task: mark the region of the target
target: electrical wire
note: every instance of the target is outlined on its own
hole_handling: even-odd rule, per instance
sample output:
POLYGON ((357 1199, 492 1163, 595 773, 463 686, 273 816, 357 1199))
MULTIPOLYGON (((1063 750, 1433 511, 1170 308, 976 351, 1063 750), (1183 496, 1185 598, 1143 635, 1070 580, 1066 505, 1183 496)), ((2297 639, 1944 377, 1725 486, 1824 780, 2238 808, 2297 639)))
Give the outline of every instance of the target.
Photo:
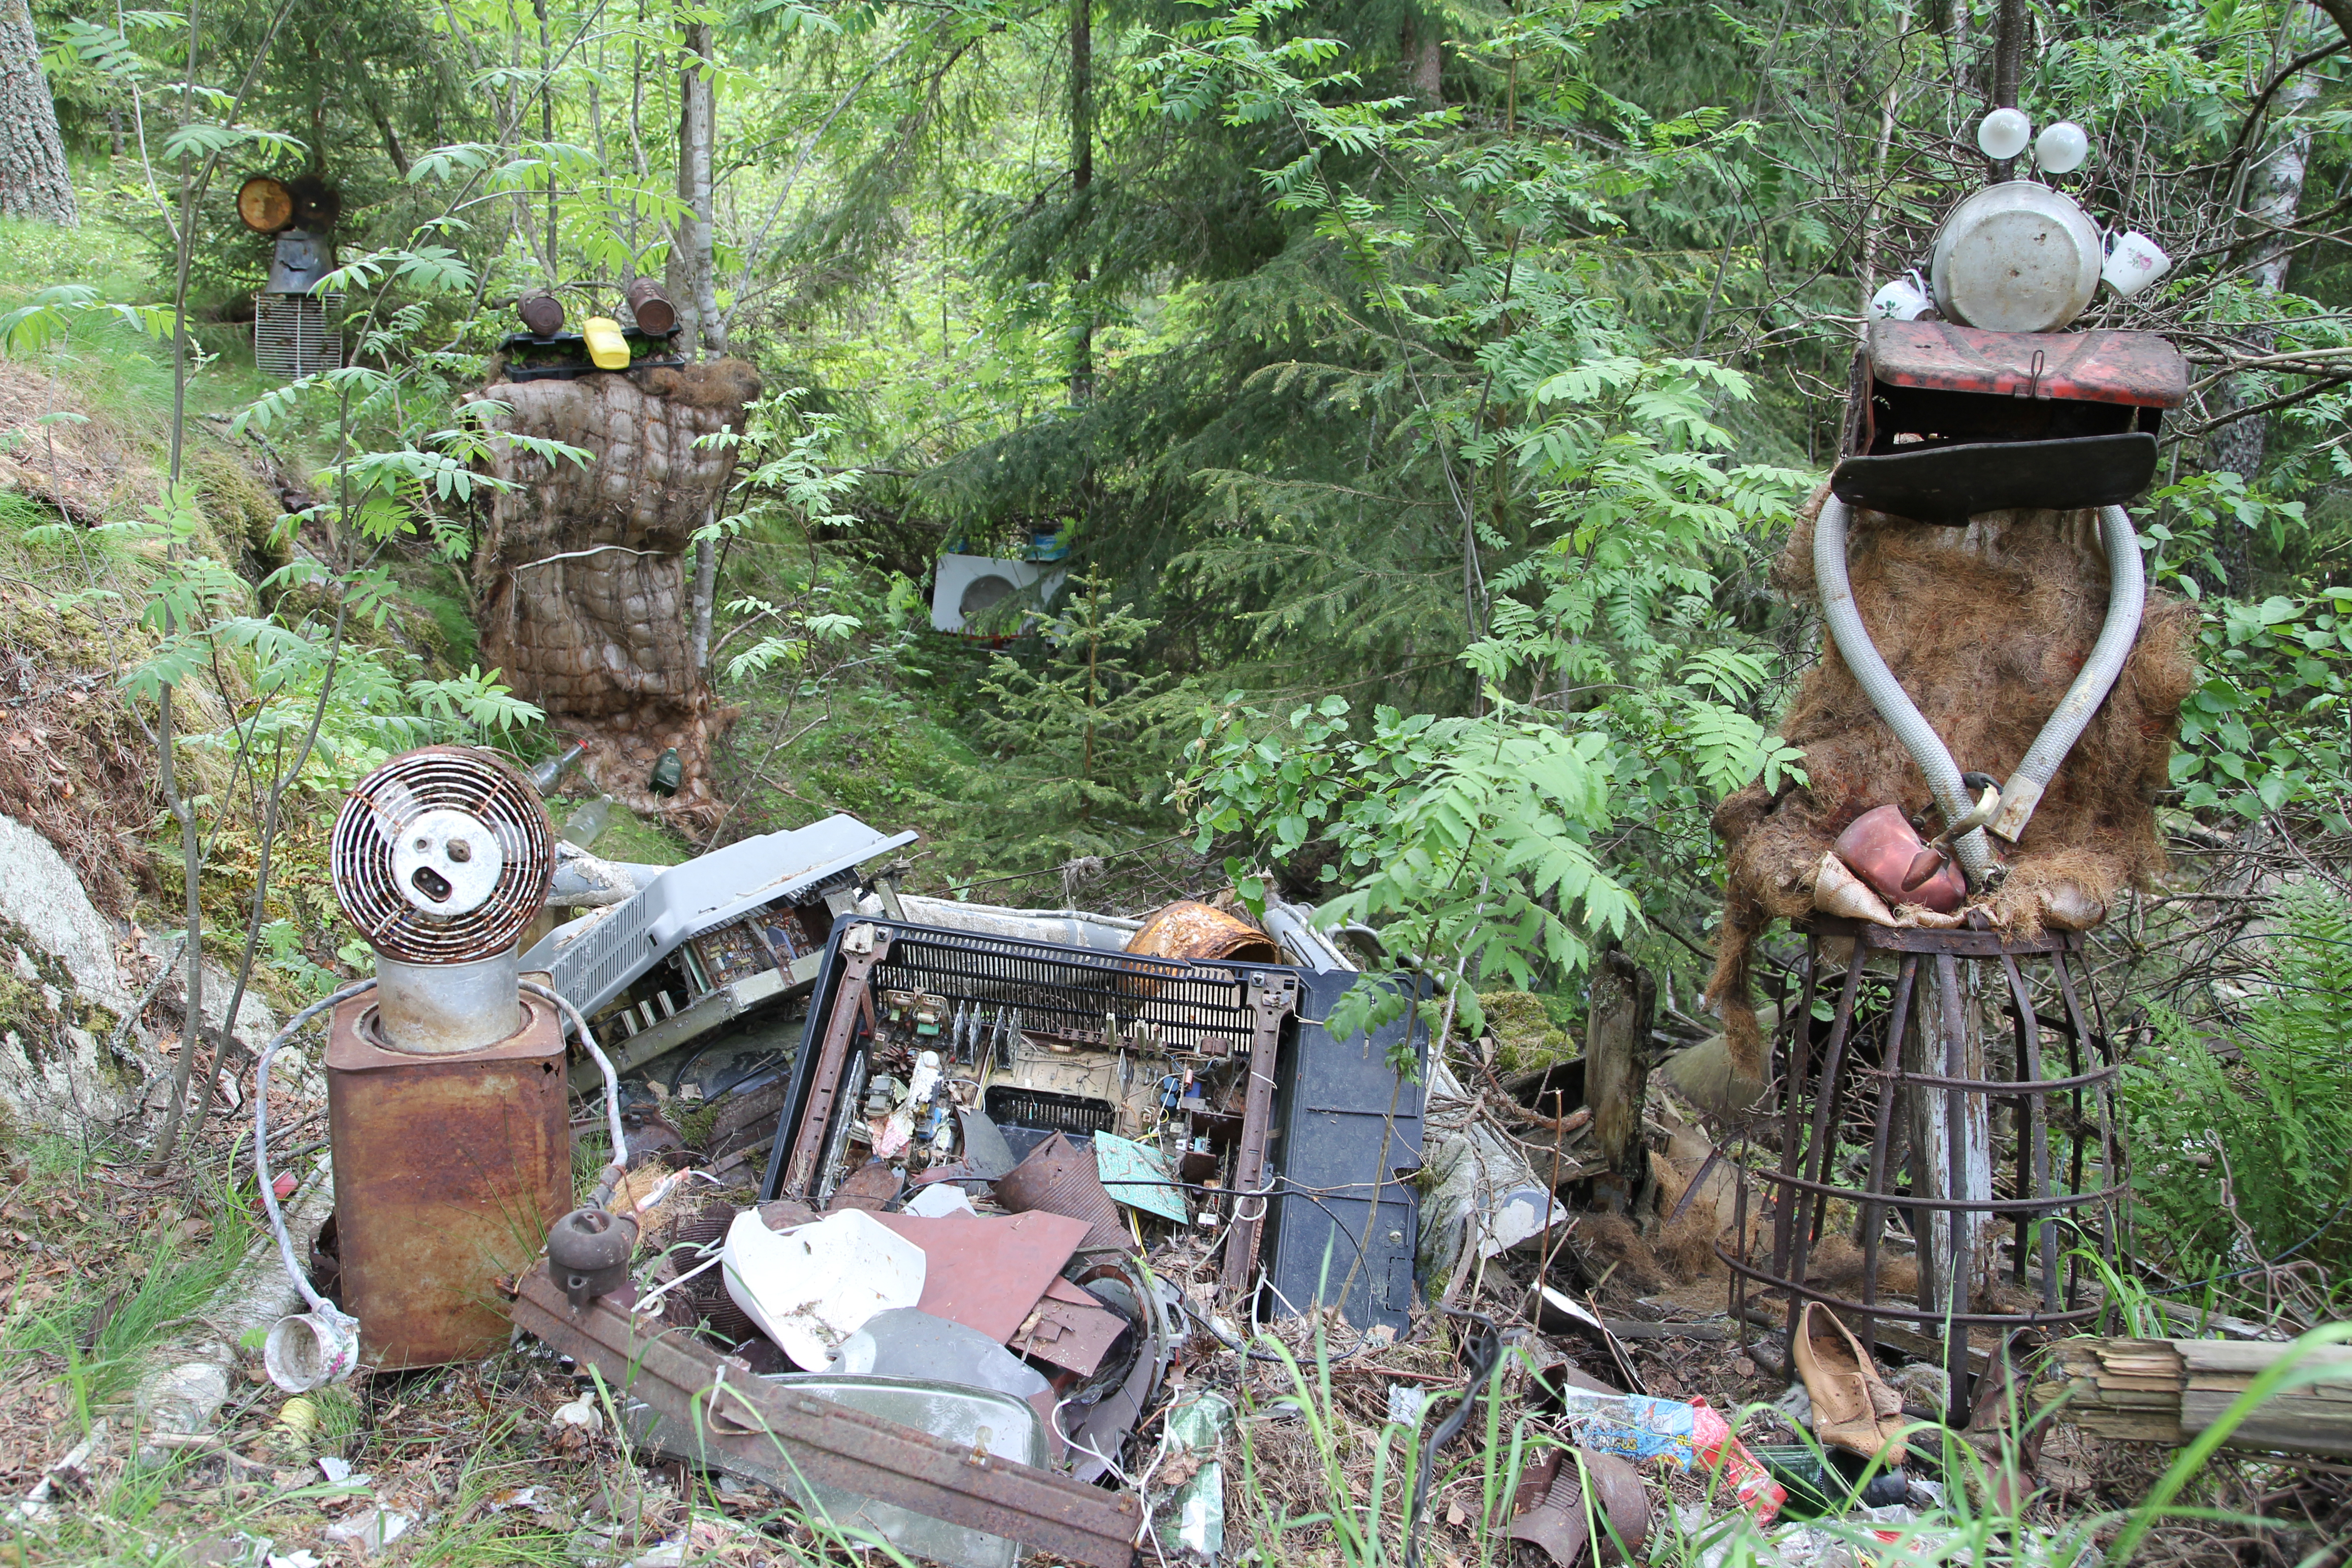
POLYGON ((256 1135, 256 1174, 267 1215, 288 1276, 314 1312, 352 1322, 319 1294, 298 1262, 275 1190, 268 1155, 268 1095, 269 1065, 275 1054, 312 1020, 344 1002, 375 990, 376 981, 373 977, 344 987, 298 1012, 261 1051, 257 1058, 254 1110, 256 1135))
POLYGON ((601 1208, 625 1174, 627 1156, 625 1136, 622 1121, 617 1074, 609 1058, 600 1047, 581 1012, 569 999, 549 987, 526 980, 519 982, 519 991, 555 1004, 570 1018, 583 1047, 600 1068, 605 1085, 608 1128, 613 1156, 585 1206, 601 1208))

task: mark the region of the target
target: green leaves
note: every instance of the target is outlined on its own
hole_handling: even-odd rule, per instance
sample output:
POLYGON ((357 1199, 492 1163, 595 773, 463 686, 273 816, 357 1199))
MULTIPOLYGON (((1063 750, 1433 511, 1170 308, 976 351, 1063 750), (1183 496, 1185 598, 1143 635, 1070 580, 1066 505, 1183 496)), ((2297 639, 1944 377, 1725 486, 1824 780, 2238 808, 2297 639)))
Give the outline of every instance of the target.
POLYGON ((301 157, 308 153, 304 142, 294 137, 251 125, 229 125, 196 121, 175 129, 163 140, 161 152, 165 158, 213 158, 248 148, 260 156, 301 157))
POLYGON ((167 307, 130 305, 106 301, 97 289, 81 285, 60 285, 37 291, 29 303, 0 316, 0 349, 12 358, 25 358, 56 347, 86 319, 115 320, 155 339, 170 335, 174 319, 167 307))
MULTIPOLYGON (((1335 696, 1294 710, 1279 723, 1234 697, 1202 713, 1201 730, 1171 796, 1186 808, 1203 851, 1220 836, 1239 837, 1250 853, 1226 862, 1243 899, 1262 914, 1267 889, 1251 863, 1289 864, 1311 843, 1331 853, 1320 874, 1331 889, 1318 915, 1327 924, 1360 922, 1381 928, 1392 950, 1411 951, 1476 986, 1529 986, 1539 971, 1555 979, 1582 969, 1596 940, 1623 937, 1640 919, 1636 900, 1601 867, 1591 840, 1612 822, 1609 740, 1599 732, 1570 733, 1507 706, 1491 717, 1443 719, 1376 708, 1368 736, 1351 734, 1348 703, 1335 696)), ((1366 1002, 1373 1018, 1406 1005, 1389 993, 1366 1002)))
POLYGON ((2191 811, 2222 809, 2246 820, 2294 805, 2315 810, 2332 832, 2352 831, 2342 811, 2343 781, 2352 765, 2352 589, 2328 589, 2303 599, 2273 596, 2258 604, 2221 602, 2200 621, 2200 662, 2207 677, 2181 706, 2179 744, 2171 761, 2172 782, 2180 791, 2180 804, 2191 811))

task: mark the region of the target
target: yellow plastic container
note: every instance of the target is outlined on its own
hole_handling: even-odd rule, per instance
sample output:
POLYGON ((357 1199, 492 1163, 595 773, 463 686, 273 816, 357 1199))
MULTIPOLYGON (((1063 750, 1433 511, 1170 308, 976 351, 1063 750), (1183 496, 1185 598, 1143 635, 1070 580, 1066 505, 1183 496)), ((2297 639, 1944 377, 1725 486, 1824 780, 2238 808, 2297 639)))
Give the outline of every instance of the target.
POLYGON ((625 370, 631 363, 631 354, 619 323, 611 318, 590 317, 583 324, 582 331, 593 363, 598 368, 607 370, 625 370))

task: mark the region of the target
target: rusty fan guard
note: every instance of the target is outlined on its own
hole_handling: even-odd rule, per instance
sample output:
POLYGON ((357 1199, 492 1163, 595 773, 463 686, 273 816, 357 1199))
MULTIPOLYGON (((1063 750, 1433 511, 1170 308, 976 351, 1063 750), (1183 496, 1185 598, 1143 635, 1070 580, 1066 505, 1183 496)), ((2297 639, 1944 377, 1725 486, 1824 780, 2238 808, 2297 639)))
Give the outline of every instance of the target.
POLYGON ((545 900, 552 872, 552 833, 537 792, 518 770, 492 753, 469 748, 436 745, 407 752, 387 761, 353 788, 335 820, 330 873, 341 907, 379 954, 408 963, 446 964, 485 959, 510 949, 545 900))

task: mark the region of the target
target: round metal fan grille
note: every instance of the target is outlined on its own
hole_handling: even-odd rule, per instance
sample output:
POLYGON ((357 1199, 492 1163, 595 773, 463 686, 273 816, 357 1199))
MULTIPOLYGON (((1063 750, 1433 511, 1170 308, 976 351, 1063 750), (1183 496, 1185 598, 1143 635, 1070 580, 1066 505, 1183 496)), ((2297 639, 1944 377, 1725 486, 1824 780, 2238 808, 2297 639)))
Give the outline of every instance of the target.
POLYGON ((536 791, 520 771, 490 753, 460 746, 422 748, 393 758, 362 780, 348 796, 335 822, 331 858, 331 879, 341 908, 374 948, 388 958, 412 963, 457 963, 490 957, 511 947, 546 900, 553 864, 552 830, 536 791), (394 879, 394 841, 412 823, 436 811, 457 811, 478 820, 496 839, 500 862, 498 879, 488 896, 462 912, 442 917, 419 908, 394 879))

